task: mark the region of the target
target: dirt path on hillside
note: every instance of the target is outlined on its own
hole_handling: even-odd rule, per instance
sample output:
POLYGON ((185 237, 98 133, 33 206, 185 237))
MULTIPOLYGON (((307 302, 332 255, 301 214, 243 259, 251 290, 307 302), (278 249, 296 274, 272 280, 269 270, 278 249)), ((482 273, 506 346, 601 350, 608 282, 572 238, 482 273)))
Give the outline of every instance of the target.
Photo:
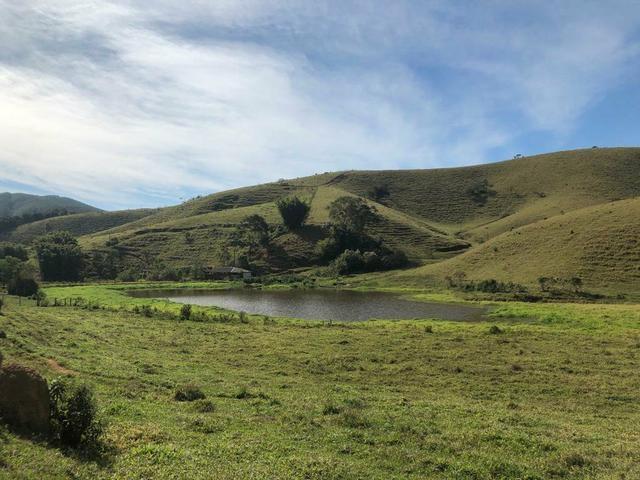
POLYGON ((47 359, 46 362, 50 369, 51 369, 56 372, 64 375, 73 376, 77 375, 77 372, 74 371, 66 368, 62 366, 54 359, 47 359))

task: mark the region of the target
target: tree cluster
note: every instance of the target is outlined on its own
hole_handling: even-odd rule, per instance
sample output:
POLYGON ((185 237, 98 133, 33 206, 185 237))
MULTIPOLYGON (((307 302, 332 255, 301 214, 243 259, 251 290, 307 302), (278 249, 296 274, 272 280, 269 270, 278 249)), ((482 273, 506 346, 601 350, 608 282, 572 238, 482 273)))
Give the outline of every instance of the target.
POLYGON ((82 276, 83 258, 83 253, 77 241, 69 232, 61 231, 57 231, 38 238, 34 243, 35 250, 39 265, 42 279, 46 281, 76 281, 80 280, 82 276))

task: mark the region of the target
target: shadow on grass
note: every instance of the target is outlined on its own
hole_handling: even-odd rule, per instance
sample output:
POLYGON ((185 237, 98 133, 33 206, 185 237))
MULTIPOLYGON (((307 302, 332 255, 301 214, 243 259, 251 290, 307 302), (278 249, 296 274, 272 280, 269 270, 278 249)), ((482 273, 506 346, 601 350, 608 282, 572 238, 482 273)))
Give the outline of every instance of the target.
MULTIPOLYGON (((45 434, 37 434, 27 431, 23 428, 17 428, 5 423, 0 417, 0 444, 8 444, 10 441, 10 434, 20 439, 48 449, 57 450, 67 457, 83 463, 92 463, 103 469, 109 469, 113 464, 116 456, 118 452, 116 447, 100 440, 75 448, 60 445, 52 440, 45 434)), ((3 464, 3 460, 0 458, 0 468, 3 464)))

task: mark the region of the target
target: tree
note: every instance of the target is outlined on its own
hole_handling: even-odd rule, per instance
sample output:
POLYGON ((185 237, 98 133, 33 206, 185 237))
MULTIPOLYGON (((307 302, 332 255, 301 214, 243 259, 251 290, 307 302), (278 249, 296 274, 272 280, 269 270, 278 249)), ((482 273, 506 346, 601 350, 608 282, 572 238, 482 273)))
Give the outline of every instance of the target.
POLYGON ((334 228, 349 232, 356 234, 362 234, 367 224, 376 219, 376 210, 365 202, 362 198, 349 196, 343 196, 332 202, 329 208, 329 216, 334 228))
POLYGON ((75 281, 81 278, 83 259, 82 251, 77 241, 70 233, 63 231, 56 231, 41 237, 35 241, 35 249, 41 273, 43 279, 49 281, 75 281))
POLYGON ((18 275, 10 280, 7 285, 7 291, 10 295, 14 295, 24 297, 29 297, 37 294, 39 290, 39 286, 35 279, 18 274, 18 275))
POLYGON ((294 196, 295 197, 284 198, 277 201, 276 205, 282 218, 284 225, 290 230, 295 230, 301 227, 306 221, 310 211, 310 205, 306 202, 294 196))
POLYGON ((7 284, 13 279, 17 277, 21 271, 23 267, 23 262, 18 258, 12 256, 8 256, 4 258, 0 258, 0 284, 7 284))
POLYGON ((0 243, 0 259, 3 259, 7 257, 12 257, 20 260, 21 261, 28 261, 28 253, 25 247, 19 244, 11 243, 5 242, 7 243, 0 243))

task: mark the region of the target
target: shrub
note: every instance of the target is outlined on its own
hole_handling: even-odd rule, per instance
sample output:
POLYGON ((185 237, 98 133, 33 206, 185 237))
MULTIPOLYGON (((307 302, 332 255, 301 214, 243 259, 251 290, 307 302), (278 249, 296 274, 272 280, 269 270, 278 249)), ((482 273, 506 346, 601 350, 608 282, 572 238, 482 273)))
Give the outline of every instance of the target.
POLYGON ((10 280, 7 286, 7 292, 11 295, 15 295, 23 297, 29 297, 35 295, 39 291, 39 286, 35 279, 31 278, 23 278, 19 276, 10 280))
POLYGON ((184 304, 186 305, 182 305, 180 312, 180 319, 183 320, 189 320, 191 317, 192 310, 192 306, 189 304, 184 304))
POLYGON ((400 251, 383 251, 381 253, 370 251, 363 254, 358 250, 346 250, 341 254, 332 262, 331 267, 336 274, 345 274, 383 270, 398 268, 405 266, 408 262, 406 255, 400 251))
POLYGON ((363 256, 359 250, 346 250, 336 258, 332 264, 333 271, 338 274, 348 274, 363 271, 365 264, 363 256))
POLYGON ((210 413, 215 411, 215 406, 211 401, 202 399, 201 399, 194 401, 194 410, 200 413, 210 413))
POLYGON ((328 402, 330 403, 325 404, 323 408, 323 415, 335 415, 340 413, 342 409, 339 406, 332 402, 328 402))
POLYGON ((57 379, 52 381, 49 388, 51 429, 53 439, 63 445, 73 447, 95 445, 103 430, 97 419, 97 409, 92 390, 87 386, 74 383, 68 380, 57 379))
POLYGON ((294 230, 300 228, 305 223, 310 211, 310 205, 297 197, 282 198, 275 203, 281 216, 284 224, 289 230, 294 230))
POLYGON ((383 185, 375 185, 367 192, 367 196, 371 199, 378 202, 388 197, 390 193, 387 185, 381 184, 383 185))
POLYGON ((206 397, 204 393, 195 385, 191 384, 187 384, 180 387, 176 390, 174 397, 175 401, 186 402, 191 402, 197 400, 205 399, 206 397))
POLYGON ((132 269, 128 269, 119 273, 116 278, 118 281, 127 282, 132 282, 140 280, 140 275, 137 270, 132 269))

